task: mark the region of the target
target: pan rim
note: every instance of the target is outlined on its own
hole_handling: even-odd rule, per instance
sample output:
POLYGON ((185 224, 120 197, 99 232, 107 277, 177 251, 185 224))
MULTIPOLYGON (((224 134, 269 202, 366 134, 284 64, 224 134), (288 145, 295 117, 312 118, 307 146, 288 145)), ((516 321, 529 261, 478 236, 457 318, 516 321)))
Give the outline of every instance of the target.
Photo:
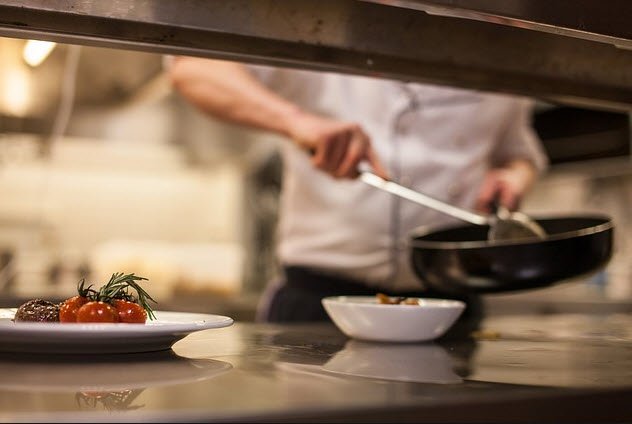
POLYGON ((495 247, 517 246, 522 245, 526 246, 591 235, 614 229, 614 223, 610 216, 603 214, 574 214, 572 215, 551 215, 541 216, 535 215, 531 217, 537 221, 544 220, 550 220, 570 218, 579 219, 592 219, 605 221, 603 223, 593 226, 578 230, 569 231, 549 236, 542 240, 538 239, 526 239, 513 241, 509 240, 495 241, 484 240, 464 241, 443 241, 417 240, 417 238, 436 232, 453 228, 466 227, 462 225, 450 225, 435 227, 421 226, 417 227, 411 231, 408 241, 410 248, 429 248, 438 250, 451 249, 473 249, 495 247))

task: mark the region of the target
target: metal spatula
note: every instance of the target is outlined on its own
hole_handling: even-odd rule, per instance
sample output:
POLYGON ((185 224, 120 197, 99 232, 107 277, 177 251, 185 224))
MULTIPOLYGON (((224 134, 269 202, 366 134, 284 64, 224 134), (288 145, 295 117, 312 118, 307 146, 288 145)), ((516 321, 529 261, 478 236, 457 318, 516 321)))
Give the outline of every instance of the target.
POLYGON ((511 212, 506 207, 499 206, 496 212, 496 216, 490 219, 490 228, 488 232, 488 239, 492 241, 503 240, 512 240, 517 239, 532 238, 536 237, 542 239, 546 237, 546 232, 540 225, 525 214, 517 211, 511 212))
POLYGON ((522 212, 511 212, 503 207, 497 207, 496 213, 488 216, 483 215, 459 208, 436 199, 432 197, 384 179, 368 171, 362 171, 359 178, 364 182, 372 186, 398 196, 473 224, 480 225, 489 225, 488 239, 494 241, 533 238, 543 239, 547 235, 542 227, 522 212))

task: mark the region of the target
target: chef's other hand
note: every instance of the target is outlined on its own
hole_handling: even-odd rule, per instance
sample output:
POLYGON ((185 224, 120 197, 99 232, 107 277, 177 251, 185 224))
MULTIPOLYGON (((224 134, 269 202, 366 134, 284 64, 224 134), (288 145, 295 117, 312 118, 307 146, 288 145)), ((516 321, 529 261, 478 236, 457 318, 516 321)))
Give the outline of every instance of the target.
POLYGON ((480 189, 476 204, 476 209, 485 213, 491 213, 494 200, 497 199, 500 205, 504 206, 510 210, 517 210, 523 197, 533 184, 536 176, 536 171, 533 165, 529 161, 520 159, 511 162, 502 167, 490 170, 487 174, 480 189))
POLYGON ((307 114, 301 113, 294 117, 292 126, 289 135, 299 146, 311 154, 311 160, 314 166, 326 172, 336 178, 356 178, 359 174, 357 165, 364 160, 369 164, 375 174, 388 180, 388 175, 385 168, 381 163, 371 145, 370 139, 358 124, 307 114))

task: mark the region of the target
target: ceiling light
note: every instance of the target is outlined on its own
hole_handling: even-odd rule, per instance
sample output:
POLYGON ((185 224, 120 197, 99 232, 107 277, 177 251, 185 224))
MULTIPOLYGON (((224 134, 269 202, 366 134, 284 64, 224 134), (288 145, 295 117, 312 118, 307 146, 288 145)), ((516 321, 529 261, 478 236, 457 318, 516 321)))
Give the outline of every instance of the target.
POLYGON ((23 54, 23 58, 27 64, 33 67, 40 65, 48 56, 52 51, 57 44, 53 42, 34 40, 28 40, 24 47, 23 54))

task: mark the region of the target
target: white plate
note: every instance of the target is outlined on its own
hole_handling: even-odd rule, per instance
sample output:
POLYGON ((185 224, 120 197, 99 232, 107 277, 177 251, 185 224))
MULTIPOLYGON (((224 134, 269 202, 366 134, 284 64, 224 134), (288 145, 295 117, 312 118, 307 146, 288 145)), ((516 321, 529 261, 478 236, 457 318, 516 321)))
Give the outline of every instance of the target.
POLYGON ((202 330, 227 327, 233 324, 233 319, 225 316, 207 314, 154 311, 157 320, 148 320, 146 324, 72 323, 56 323, 12 322, 16 309, 0 309, 0 351, 55 353, 127 353, 156 351, 170 349, 175 342, 194 332, 202 330))

